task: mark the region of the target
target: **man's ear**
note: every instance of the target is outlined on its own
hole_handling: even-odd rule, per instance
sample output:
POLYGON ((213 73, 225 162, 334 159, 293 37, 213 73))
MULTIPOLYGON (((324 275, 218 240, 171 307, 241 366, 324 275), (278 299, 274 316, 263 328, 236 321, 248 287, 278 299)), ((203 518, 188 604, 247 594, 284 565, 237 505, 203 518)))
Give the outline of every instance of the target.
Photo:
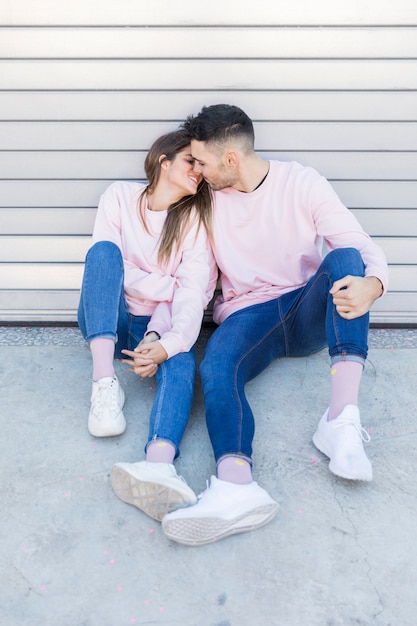
POLYGON ((228 150, 225 155, 225 162, 228 167, 232 168, 236 168, 239 162, 239 160, 237 152, 230 150, 228 150))

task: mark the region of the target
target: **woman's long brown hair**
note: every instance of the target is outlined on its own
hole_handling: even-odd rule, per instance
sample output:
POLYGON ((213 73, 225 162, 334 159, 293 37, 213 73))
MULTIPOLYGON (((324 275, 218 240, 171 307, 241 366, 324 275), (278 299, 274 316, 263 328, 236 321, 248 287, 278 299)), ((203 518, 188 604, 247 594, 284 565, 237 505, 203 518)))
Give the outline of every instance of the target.
MULTIPOLYGON (((158 253, 159 263, 167 262, 174 250, 178 249, 192 223, 190 219, 193 207, 197 213, 198 229, 203 225, 206 229, 209 236, 211 235, 212 210, 210 189, 204 178, 199 185, 196 194, 185 196, 168 207, 167 214, 160 237, 158 253)), ((152 145, 145 160, 145 172, 148 182, 146 187, 141 194, 138 203, 139 215, 145 229, 149 233, 146 221, 146 197, 152 195, 160 178, 161 164, 164 160, 174 160, 178 153, 190 145, 190 139, 181 129, 159 137, 152 145), (161 161, 161 155, 166 155, 161 161)))

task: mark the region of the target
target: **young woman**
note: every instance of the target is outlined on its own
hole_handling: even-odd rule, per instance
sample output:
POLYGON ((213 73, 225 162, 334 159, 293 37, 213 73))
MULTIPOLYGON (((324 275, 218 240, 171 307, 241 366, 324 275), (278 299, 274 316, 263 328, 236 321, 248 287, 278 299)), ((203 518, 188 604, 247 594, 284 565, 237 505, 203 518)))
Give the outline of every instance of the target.
POLYGON ((117 463, 112 469, 112 486, 118 497, 159 521, 170 510, 196 503, 196 496, 182 478, 177 475, 173 462, 179 454, 179 447, 189 416, 192 401, 196 366, 193 346, 199 334, 203 312, 214 292, 217 274, 208 236, 211 223, 211 203, 209 190, 201 175, 195 173, 189 140, 181 130, 160 137, 152 146, 144 162, 148 185, 130 182, 116 182, 105 191, 100 200, 93 235, 93 244, 87 255, 78 314, 79 326, 91 349, 93 364, 93 382, 88 427, 89 432, 96 437, 116 436, 124 432, 127 423, 123 414, 124 394, 114 370, 114 358, 124 357, 123 362, 129 364, 133 372, 142 377, 156 376, 157 390, 150 417, 148 441, 146 447, 146 460, 135 463, 117 463))

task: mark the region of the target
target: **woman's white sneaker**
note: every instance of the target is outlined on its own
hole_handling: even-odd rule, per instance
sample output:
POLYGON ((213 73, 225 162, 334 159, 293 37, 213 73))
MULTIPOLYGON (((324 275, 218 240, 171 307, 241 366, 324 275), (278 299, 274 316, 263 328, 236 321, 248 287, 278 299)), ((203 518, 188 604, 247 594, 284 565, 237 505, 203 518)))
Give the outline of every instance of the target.
POLYGON ((97 382, 93 382, 91 398, 91 406, 88 421, 88 429, 91 435, 98 437, 108 437, 122 434, 126 428, 126 421, 122 410, 125 400, 125 394, 117 378, 106 377, 101 379, 97 382))
POLYGON ((333 420, 327 421, 328 409, 324 414, 313 437, 313 444, 330 459, 329 468, 334 474, 343 478, 352 480, 371 481, 373 476, 371 464, 364 451, 363 442, 370 442, 370 437, 366 430, 361 426, 359 408, 354 405, 347 405, 339 416, 333 420))
POLYGON ((162 522, 162 528, 168 538, 181 544, 193 546, 198 546, 214 542, 231 535, 250 531, 266 524, 277 514, 278 504, 255 482, 242 485, 220 480, 212 475, 210 487, 200 496, 197 504, 186 509, 176 511, 165 516, 162 522))
POLYGON ((196 503, 198 498, 182 477, 178 476, 173 464, 142 461, 135 463, 118 463, 113 466, 111 479, 113 489, 118 497, 125 502, 138 508, 154 519, 161 521, 164 515, 181 507, 186 507, 196 503))

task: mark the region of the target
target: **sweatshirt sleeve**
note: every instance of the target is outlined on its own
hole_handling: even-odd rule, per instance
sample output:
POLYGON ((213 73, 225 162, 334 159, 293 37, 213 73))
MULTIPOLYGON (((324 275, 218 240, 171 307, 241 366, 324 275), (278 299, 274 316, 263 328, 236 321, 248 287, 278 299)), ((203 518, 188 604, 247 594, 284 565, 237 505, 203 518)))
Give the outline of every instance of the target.
POLYGON ((204 310, 211 299, 213 295, 217 279, 217 269, 207 235, 203 225, 198 229, 195 223, 184 240, 181 261, 178 266, 175 275, 177 282, 172 302, 158 305, 147 330, 157 330, 161 335, 161 342, 169 357, 191 349, 199 335, 204 310), (166 330, 168 322, 168 314, 170 314, 170 328, 166 330))
POLYGON ((375 276, 381 281, 383 288, 383 293, 387 290, 389 278, 386 256, 382 250, 363 229, 354 215, 341 201, 329 182, 323 176, 318 176, 317 180, 311 189, 310 202, 318 234, 323 238, 329 250, 346 247, 354 247, 360 252, 365 265, 365 276, 375 276))
POLYGON ((167 301, 158 303, 158 304, 155 308, 147 327, 147 332, 155 331, 162 337, 163 335, 171 330, 171 326, 172 310, 171 302, 167 301))
POLYGON ((124 288, 126 293, 137 300, 156 301, 163 301, 172 300, 176 284, 176 277, 156 272, 149 272, 142 269, 131 260, 131 243, 128 243, 128 238, 123 231, 128 225, 123 218, 123 213, 131 209, 130 202, 130 196, 126 197, 123 187, 120 183, 113 183, 102 195, 99 202, 93 233, 93 243, 100 241, 110 241, 117 245, 121 251, 124 265, 124 288))

